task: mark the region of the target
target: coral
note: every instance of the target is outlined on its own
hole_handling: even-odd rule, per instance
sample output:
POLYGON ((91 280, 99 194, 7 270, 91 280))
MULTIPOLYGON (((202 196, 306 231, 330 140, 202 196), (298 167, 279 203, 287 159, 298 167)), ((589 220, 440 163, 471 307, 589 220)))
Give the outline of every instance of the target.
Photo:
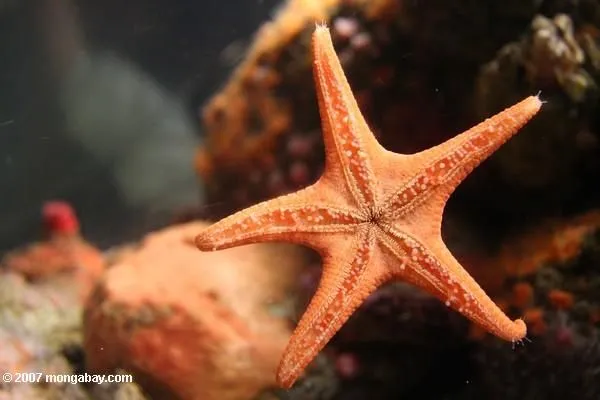
MULTIPOLYGON (((203 109, 202 117, 206 133, 206 143, 198 152, 196 168, 202 178, 207 182, 209 202, 220 202, 230 198, 220 209, 210 209, 214 214, 222 214, 260 200, 304 186, 316 178, 322 166, 322 152, 317 110, 310 69, 310 58, 308 52, 309 33, 316 20, 331 25, 334 41, 361 107, 386 146, 395 151, 411 151, 421 149, 442 141, 459 130, 458 124, 434 112, 440 105, 440 93, 449 97, 468 94, 469 85, 455 85, 473 76, 478 65, 511 35, 505 28, 494 29, 493 36, 477 20, 484 9, 473 2, 470 12, 455 9, 444 2, 434 2, 438 12, 432 13, 426 8, 394 0, 332 0, 321 2, 310 0, 294 0, 286 3, 273 20, 266 23, 259 31, 245 59, 222 90, 213 97, 203 109), (457 31, 452 23, 458 14, 472 18, 472 24, 463 26, 457 31), (455 75, 440 83, 439 62, 443 61, 455 75), (490 39, 486 42, 478 40, 483 30, 490 39), (474 46, 465 46, 462 41, 475 39, 474 46), (407 136, 397 135, 398 131, 412 132, 407 136), (439 43, 440 38, 453 43, 439 43)), ((521 9, 532 8, 526 5, 502 16, 503 21, 525 25, 528 19, 521 9)), ((493 27, 503 27, 501 22, 493 27)))
POLYGON ((514 316, 523 315, 529 326, 528 333, 530 337, 546 336, 548 326, 554 323, 558 315, 567 315, 574 318, 582 331, 588 331, 594 327, 593 317, 595 311, 600 305, 594 294, 600 287, 600 282, 595 268, 600 258, 600 244, 597 239, 600 228, 600 211, 593 211, 569 218, 548 220, 527 232, 522 233, 505 242, 496 254, 491 254, 479 260, 476 270, 489 269, 496 273, 481 276, 482 285, 514 316))
MULTIPOLYGON (((63 202, 47 202, 43 208, 43 221, 47 236, 46 241, 32 244, 5 254, 0 266, 0 373, 9 373, 77 374, 81 372, 82 364, 82 304, 104 269, 104 257, 102 253, 79 236, 79 223, 71 206, 63 202)), ((88 399, 93 394, 94 399, 123 398, 143 400, 143 396, 135 384, 110 384, 95 385, 91 388, 81 384, 58 385, 44 382, 14 383, 0 382, 0 398, 55 399, 61 398, 78 399, 88 399)))
POLYGON ((433 1, 425 8, 419 3, 384 0, 374 2, 333 0, 322 2, 290 1, 259 30, 247 55, 225 86, 203 107, 202 118, 207 140, 198 153, 197 171, 206 182, 208 203, 203 215, 211 219, 268 198, 308 185, 321 173, 323 159, 316 102, 311 83, 308 34, 315 20, 329 24, 335 45, 361 108, 382 144, 392 151, 409 153, 430 147, 520 98, 542 90, 542 98, 548 101, 541 116, 517 138, 500 151, 460 187, 448 208, 488 230, 491 225, 502 235, 514 225, 532 224, 556 212, 580 212, 600 198, 600 190, 591 184, 600 172, 597 110, 599 105, 597 83, 600 52, 597 48, 599 27, 597 6, 589 1, 570 3, 551 1, 470 2, 459 7, 443 1, 433 1), (512 201, 518 195, 523 201, 512 201))
MULTIPOLYGON (((43 284, 27 282, 22 275, 11 272, 0 273, 0 352, 0 374, 7 373, 77 374, 81 372, 81 348, 82 336, 81 315, 82 309, 79 297, 76 292, 70 289, 71 284, 67 281, 50 281, 43 284)), ((61 384, 0 382, 0 399, 89 399, 92 391, 95 400, 120 398, 142 400, 143 396, 116 397, 117 394, 134 393, 138 390, 135 384, 94 385, 90 388, 80 384, 61 384)))
POLYGON ((597 294, 600 289, 600 279, 598 272, 600 257, 600 212, 591 212, 575 217, 552 221, 507 243, 495 260, 488 263, 490 268, 502 268, 505 272, 504 286, 512 289, 512 296, 507 299, 507 310, 514 315, 522 315, 527 323, 529 340, 514 352, 507 352, 488 338, 481 340, 472 353, 473 360, 478 376, 473 379, 472 398, 504 399, 509 398, 535 399, 539 398, 558 399, 568 395, 583 399, 596 399, 600 394, 600 387, 597 383, 600 366, 600 350, 598 346, 600 335, 600 324, 596 317, 600 305, 597 294))
POLYGON ((197 221, 149 234, 137 247, 115 257, 116 264, 112 266, 86 306, 85 321, 86 364, 89 371, 106 372, 121 368, 131 372, 146 391, 161 398, 200 399, 249 399, 274 383, 276 366, 290 334, 290 327, 285 316, 290 313, 290 305, 286 303, 287 293, 294 281, 302 259, 292 247, 271 245, 246 247, 218 253, 200 253, 192 244, 193 236, 206 225, 197 221))
POLYGON ((455 390, 456 382, 468 374, 467 364, 468 344, 466 337, 468 323, 434 298, 404 283, 394 283, 384 287, 369 298, 363 308, 352 317, 345 328, 341 330, 334 342, 336 364, 340 362, 339 358, 353 357, 355 365, 351 376, 337 370, 346 383, 339 388, 340 398, 437 398, 455 390), (426 383, 435 377, 437 383, 433 386, 426 383))
POLYGON ((590 211, 590 212, 569 218, 555 219, 543 222, 528 232, 524 232, 503 244, 495 261, 498 268, 506 270, 507 275, 517 278, 524 277, 537 273, 543 267, 554 264, 566 264, 579 257, 590 235, 600 227, 600 211, 590 211))
POLYGON ((519 348, 509 353, 495 343, 486 343, 475 356, 474 362, 478 371, 467 391, 457 399, 522 399, 526 400, 541 399, 557 400, 567 398, 575 398, 585 400, 597 399, 600 393, 600 381, 597 376, 600 365, 600 347, 597 341, 588 340, 568 346, 549 340, 538 340, 519 348))
POLYGON ((590 25, 577 16, 584 7, 583 3, 566 14, 536 15, 518 40, 505 44, 493 59, 481 67, 473 96, 474 113, 483 116, 508 101, 520 98, 523 93, 540 90, 542 98, 546 101, 544 111, 531 127, 505 146, 507 150, 499 153, 492 168, 478 180, 477 185, 483 195, 482 204, 504 204, 518 196, 521 200, 515 203, 510 215, 499 210, 496 220, 512 225, 534 222, 556 213, 579 213, 598 201, 600 192, 593 182, 600 173, 600 140, 597 117, 600 95, 597 82, 600 76, 595 61, 598 53, 597 44, 599 36, 595 33, 600 25, 590 25), (503 190, 497 190, 498 182, 502 182, 503 190))
POLYGON ((77 235, 79 232, 79 222, 72 207, 68 203, 61 201, 49 201, 43 205, 42 212, 42 218, 47 232, 50 236, 57 235, 63 235, 67 236, 72 235, 77 235))
POLYGON ((3 352, 0 361, 0 367, 3 371, 22 372, 37 369, 42 361, 39 357, 41 354, 58 351, 63 347, 71 343, 77 343, 78 337, 79 314, 80 308, 73 292, 68 290, 68 286, 47 286, 41 287, 27 283, 20 275, 8 272, 0 275, 0 334, 3 352))
MULTIPOLYGON (((297 40, 300 33, 316 21, 326 20, 332 9, 339 7, 340 0, 290 0, 280 11, 275 19, 262 26, 245 59, 235 72, 230 81, 210 102, 203 110, 202 117, 207 129, 207 145, 199 150, 196 159, 196 168, 200 175, 218 190, 224 183, 214 177, 222 169, 243 169, 250 166, 265 169, 271 169, 276 162, 274 157, 281 146, 280 136, 287 135, 293 123, 293 105, 286 96, 300 88, 305 92, 310 62, 308 54, 301 48, 297 54, 290 54, 286 46, 297 40), (283 71, 281 63, 289 61, 292 56, 297 65, 288 65, 295 70, 283 71), (300 82, 288 83, 282 81, 288 73, 299 78, 300 82)), ((285 153, 296 157, 300 163, 281 168, 277 175, 266 177, 249 176, 250 181, 262 180, 272 186, 270 194, 285 192, 285 184, 304 185, 310 178, 304 171, 303 159, 313 148, 314 142, 319 140, 318 135, 300 133, 292 137, 285 153)), ((390 2, 385 0, 370 1, 360 0, 355 2, 368 15, 379 15, 390 7, 390 2)), ((238 201, 244 205, 249 199, 238 193, 238 201)), ((308 38, 305 34, 302 40, 306 44, 308 38)), ((315 124, 314 115, 310 123, 315 124)), ((314 92, 308 98, 314 99, 314 92)))

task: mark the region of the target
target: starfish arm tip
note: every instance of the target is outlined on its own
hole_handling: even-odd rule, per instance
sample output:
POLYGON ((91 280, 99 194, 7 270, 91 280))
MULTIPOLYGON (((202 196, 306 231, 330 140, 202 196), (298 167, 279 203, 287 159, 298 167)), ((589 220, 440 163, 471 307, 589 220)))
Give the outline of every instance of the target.
POLYGON ((288 375, 280 372, 279 370, 276 377, 276 381, 278 385, 278 386, 284 389, 290 389, 293 385, 297 379, 297 377, 288 375))
POLYGON ((327 25, 326 22, 322 21, 317 21, 315 24, 315 34, 318 34, 322 32, 328 33, 329 29, 327 25))
POLYGON ((537 95, 531 96, 537 98, 541 104, 546 104, 548 101, 541 98, 542 91, 540 90, 535 94, 537 95))
POLYGON ((513 322, 515 335, 516 340, 519 340, 525 337, 527 332, 527 327, 523 319, 518 319, 513 322))
POLYGON ((300 350, 297 349, 299 337, 297 334, 298 328, 297 328, 282 355, 276 374, 276 381, 279 387, 286 389, 291 388, 301 375, 306 367, 315 357, 318 351, 312 351, 304 349, 300 350))
POLYGON ((517 319, 512 321, 505 331, 503 337, 507 340, 512 342, 516 342, 521 340, 525 338, 527 331, 527 327, 525 323, 522 319, 517 319))
POLYGON ((211 237, 207 232, 202 232, 195 237, 194 242, 197 248, 200 250, 205 252, 217 250, 217 247, 211 237))
POLYGON ((531 111, 527 114, 529 114, 532 116, 536 114, 540 109, 541 107, 545 102, 540 97, 541 92, 539 92, 535 95, 530 96, 524 100, 524 103, 528 106, 527 108, 531 111))

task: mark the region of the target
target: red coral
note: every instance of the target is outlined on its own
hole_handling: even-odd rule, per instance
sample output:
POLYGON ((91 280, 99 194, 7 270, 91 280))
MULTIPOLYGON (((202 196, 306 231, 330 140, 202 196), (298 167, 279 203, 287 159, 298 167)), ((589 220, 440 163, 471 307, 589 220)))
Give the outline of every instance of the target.
POLYGON ((42 216, 44 225, 48 233, 51 235, 57 234, 62 235, 76 235, 79 231, 79 222, 75 213, 71 205, 63 201, 49 201, 44 204, 42 210, 42 216))

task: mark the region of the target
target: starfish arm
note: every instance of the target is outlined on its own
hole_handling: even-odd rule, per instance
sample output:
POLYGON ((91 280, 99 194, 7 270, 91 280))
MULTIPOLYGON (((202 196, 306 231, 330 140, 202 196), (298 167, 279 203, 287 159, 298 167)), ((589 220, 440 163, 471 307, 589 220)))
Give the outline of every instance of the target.
POLYGON ((375 180, 370 163, 369 154, 369 149, 382 148, 375 139, 361 113, 335 52, 327 26, 318 25, 313 35, 314 75, 321 118, 326 157, 326 176, 331 176, 338 180, 343 174, 343 180, 357 205, 372 203, 375 199, 374 184, 375 180))
POLYGON ((319 286, 306 311, 303 315, 284 352, 277 373, 277 381, 283 388, 290 388, 305 368, 347 320, 353 312, 364 300, 385 278, 373 261, 373 246, 375 242, 372 231, 364 226, 358 233, 355 240, 345 245, 340 245, 341 241, 331 251, 324 255, 323 273, 319 286))
POLYGON ((529 96, 520 102, 489 118, 461 134, 437 146, 422 152, 426 157, 435 161, 428 168, 428 173, 438 185, 442 185, 451 193, 470 172, 499 148, 503 144, 514 135, 540 110, 542 103, 538 96, 529 96))
POLYGON ((434 245, 427 248, 415 238, 391 227, 381 241, 382 246, 389 259, 390 265, 397 265, 395 275, 402 279, 422 288, 488 331, 505 340, 512 341, 521 340, 526 334, 526 325, 521 319, 511 321, 457 261, 440 239, 434 245))
POLYGON ((344 232, 350 233, 355 231, 358 217, 350 210, 330 205, 319 204, 318 197, 314 193, 319 190, 313 186, 298 192, 282 196, 253 206, 238 212, 213 224, 197 235, 195 242, 198 248, 203 251, 213 251, 252 243, 272 241, 297 243, 312 247, 319 251, 330 241, 322 236, 329 234, 344 232))
POLYGON ((539 111, 542 101, 536 96, 531 96, 444 143, 415 155, 417 159, 424 160, 423 172, 416 175, 397 191, 390 196, 386 202, 388 209, 393 210, 392 216, 396 218, 409 212, 419 205, 426 201, 436 188, 442 187, 443 198, 447 198, 469 173, 511 137, 539 111))

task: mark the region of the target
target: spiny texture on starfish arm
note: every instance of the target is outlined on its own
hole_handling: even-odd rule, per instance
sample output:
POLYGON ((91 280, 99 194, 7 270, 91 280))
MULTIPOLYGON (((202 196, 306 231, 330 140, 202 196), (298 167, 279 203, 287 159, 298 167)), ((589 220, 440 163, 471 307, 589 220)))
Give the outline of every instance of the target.
POLYGON ((275 241, 298 243, 316 249, 323 257, 323 273, 318 289, 298 325, 283 355, 277 374, 278 383, 283 387, 290 387, 306 367, 369 294, 389 279, 401 279, 422 288, 498 337, 511 341, 521 340, 527 332, 523 320, 511 321, 493 302, 450 253, 441 238, 441 220, 446 200, 462 180, 479 164, 521 128, 541 108, 541 100, 534 96, 528 98, 440 145, 413 155, 398 154, 386 150, 378 143, 360 112, 335 52, 328 29, 318 25, 313 35, 314 72, 326 154, 325 171, 315 184, 297 192, 255 205, 217 222, 198 235, 195 242, 202 251, 217 250, 256 242, 275 241))

